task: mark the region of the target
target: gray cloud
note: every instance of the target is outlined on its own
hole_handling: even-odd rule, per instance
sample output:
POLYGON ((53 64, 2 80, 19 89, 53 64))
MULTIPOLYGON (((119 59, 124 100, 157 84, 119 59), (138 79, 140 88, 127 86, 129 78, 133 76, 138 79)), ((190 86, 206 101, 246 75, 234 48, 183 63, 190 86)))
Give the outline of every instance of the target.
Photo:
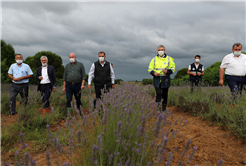
POLYGON ((161 44, 165 45, 167 54, 171 56, 175 59, 176 67, 176 71, 189 65, 194 60, 194 56, 198 54, 202 56, 202 63, 207 67, 217 61, 221 61, 226 54, 230 53, 232 44, 236 42, 241 42, 245 52, 245 2, 167 2, 125 3, 105 3, 65 2, 2 2, 2 39, 14 46, 16 52, 21 53, 26 57, 31 56, 40 51, 47 50, 51 51, 59 55, 63 58, 63 64, 68 63, 68 54, 72 52, 76 54, 79 61, 83 62, 88 73, 92 62, 97 61, 97 53, 100 51, 105 51, 107 55, 106 59, 114 64, 116 78, 120 78, 124 80, 141 80, 144 78, 151 78, 151 76, 147 71, 150 60, 157 54, 157 46, 161 44))

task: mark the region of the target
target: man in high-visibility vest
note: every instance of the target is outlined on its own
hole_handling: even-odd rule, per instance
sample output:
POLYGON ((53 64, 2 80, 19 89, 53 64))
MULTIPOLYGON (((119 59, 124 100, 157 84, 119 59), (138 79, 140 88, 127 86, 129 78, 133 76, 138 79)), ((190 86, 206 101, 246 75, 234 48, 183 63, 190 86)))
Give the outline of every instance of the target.
POLYGON ((168 90, 170 86, 170 73, 171 75, 174 71, 175 73, 175 66, 174 59, 166 54, 165 52, 165 48, 163 45, 159 45, 161 46, 158 46, 158 55, 155 56, 150 62, 148 71, 153 77, 153 84, 155 88, 156 94, 156 103, 158 104, 157 111, 164 111, 166 110, 168 95, 168 90), (161 98, 163 98, 162 105, 162 110, 161 107, 161 98))

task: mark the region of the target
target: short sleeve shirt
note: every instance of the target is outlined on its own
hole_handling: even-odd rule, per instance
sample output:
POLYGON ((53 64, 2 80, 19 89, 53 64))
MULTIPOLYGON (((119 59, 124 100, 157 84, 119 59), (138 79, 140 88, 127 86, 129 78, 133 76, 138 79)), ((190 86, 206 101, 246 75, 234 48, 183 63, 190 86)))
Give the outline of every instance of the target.
MULTIPOLYGON (((191 65, 189 65, 188 68, 188 70, 191 70, 191 65)), ((204 71, 204 64, 202 67, 202 71, 204 71)), ((199 65, 196 65, 195 63, 196 69, 197 69, 199 65)))
POLYGON ((232 53, 227 55, 223 58, 220 68, 225 68, 225 74, 229 75, 238 76, 245 76, 246 72, 246 59, 245 61, 246 55, 244 54, 242 54, 238 57, 234 56, 234 54, 232 53))
MULTIPOLYGON (((11 65, 8 71, 8 74, 10 74, 15 78, 17 78, 29 75, 33 75, 33 73, 29 65, 28 65, 24 63, 23 63, 19 66, 18 67, 17 63, 15 63, 11 65)), ((30 82, 29 81, 29 78, 25 79, 24 79, 20 81, 13 81, 13 80, 11 81, 17 84, 26 83, 30 82)))

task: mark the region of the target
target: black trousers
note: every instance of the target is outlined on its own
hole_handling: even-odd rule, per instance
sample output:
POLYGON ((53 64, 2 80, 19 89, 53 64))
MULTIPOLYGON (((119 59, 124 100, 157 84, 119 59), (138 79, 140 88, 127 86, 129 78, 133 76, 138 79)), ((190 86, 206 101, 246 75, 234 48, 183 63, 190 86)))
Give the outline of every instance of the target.
POLYGON ((101 94, 102 96, 101 91, 105 92, 103 93, 109 92, 109 91, 112 86, 113 85, 106 85, 106 90, 104 86, 95 86, 96 99, 95 99, 93 103, 94 103, 94 107, 96 107, 96 101, 97 99, 101 99, 101 94))
POLYGON ((194 86, 196 86, 200 92, 201 88, 201 82, 203 81, 197 80, 190 80, 191 92, 192 93, 194 89, 194 86))
POLYGON ((27 105, 28 97, 28 92, 29 88, 28 83, 17 84, 13 83, 10 90, 10 100, 11 104, 10 115, 16 113, 15 109, 16 107, 16 97, 19 93, 20 94, 25 106, 27 105))
POLYGON ((165 106, 166 108, 168 97, 168 89, 170 88, 161 88, 161 84, 160 83, 159 87, 155 87, 156 95, 156 102, 159 103, 161 102, 161 97, 163 99, 162 106, 165 106))
POLYGON ((40 84, 40 91, 42 96, 43 108, 49 108, 50 106, 49 100, 51 93, 52 89, 52 85, 49 83, 47 84, 40 84))

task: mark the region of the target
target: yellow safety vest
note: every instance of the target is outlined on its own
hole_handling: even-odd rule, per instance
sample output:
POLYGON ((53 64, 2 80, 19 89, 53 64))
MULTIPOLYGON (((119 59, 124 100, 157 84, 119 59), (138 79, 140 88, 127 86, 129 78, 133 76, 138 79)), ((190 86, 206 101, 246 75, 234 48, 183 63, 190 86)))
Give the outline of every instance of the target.
POLYGON ((167 55, 165 58, 160 58, 159 56, 155 56, 151 61, 149 65, 148 73, 149 72, 153 71, 159 73, 159 76, 167 76, 167 74, 163 73, 162 69, 163 70, 171 69, 174 73, 175 71, 175 63, 172 61, 175 60, 171 57, 167 55))

